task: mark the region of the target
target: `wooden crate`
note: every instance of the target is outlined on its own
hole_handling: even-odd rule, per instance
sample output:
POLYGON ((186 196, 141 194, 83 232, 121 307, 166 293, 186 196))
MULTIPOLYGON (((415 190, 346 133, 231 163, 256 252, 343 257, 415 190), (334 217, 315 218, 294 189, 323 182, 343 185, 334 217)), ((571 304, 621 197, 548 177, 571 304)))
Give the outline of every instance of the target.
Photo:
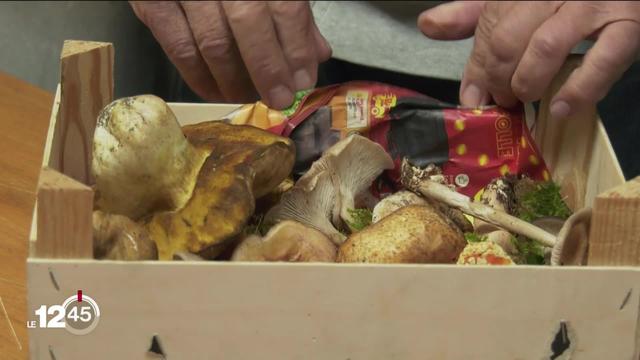
MULTIPOLYGON (((31 320, 39 306, 59 304, 80 289, 98 303, 102 312, 98 326, 89 335, 74 335, 62 329, 30 329, 30 357, 37 359, 122 359, 163 358, 149 351, 153 341, 169 359, 560 359, 637 359, 640 306, 640 269, 631 266, 571 267, 463 267, 451 265, 392 265, 128 261, 92 261, 90 218, 93 203, 89 172, 91 140, 97 112, 113 98, 113 50, 110 44, 66 41, 61 60, 61 81, 52 111, 37 202, 30 240, 31 252, 28 262, 28 313, 31 320)), ((554 176, 575 209, 593 204, 597 194, 617 186, 625 186, 623 176, 602 124, 592 108, 561 122, 550 121, 545 111, 538 117, 536 138, 554 176)), ((219 118, 236 108, 232 105, 200 104, 170 104, 182 124, 219 118)), ((541 103, 544 110, 553 92, 580 60, 572 58, 541 103)), ((599 223, 599 235, 616 236, 623 221, 612 225, 606 220, 599 223)), ((607 203, 607 196, 597 201, 607 203)))

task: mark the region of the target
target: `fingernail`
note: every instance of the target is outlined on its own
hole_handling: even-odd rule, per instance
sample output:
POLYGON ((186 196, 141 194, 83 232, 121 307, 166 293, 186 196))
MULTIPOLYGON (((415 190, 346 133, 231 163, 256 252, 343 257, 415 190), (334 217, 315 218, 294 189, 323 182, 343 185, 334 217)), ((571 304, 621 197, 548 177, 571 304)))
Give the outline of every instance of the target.
POLYGON ((295 72, 293 78, 294 76, 294 81, 296 88, 296 90, 305 90, 310 88, 314 85, 311 77, 308 71, 304 69, 300 69, 295 72))
POLYGON ((567 102, 560 100, 553 102, 550 107, 550 114, 553 119, 561 119, 565 118, 570 114, 571 108, 567 102))
POLYGON ((291 105, 293 101, 293 94, 289 88, 283 85, 278 85, 270 90, 268 94, 269 102, 271 107, 278 109, 283 109, 291 105))
POLYGON ((461 104, 465 106, 476 107, 483 105, 487 105, 482 102, 486 102, 485 97, 486 99, 485 93, 477 86, 473 84, 469 84, 464 90, 461 97, 461 104))

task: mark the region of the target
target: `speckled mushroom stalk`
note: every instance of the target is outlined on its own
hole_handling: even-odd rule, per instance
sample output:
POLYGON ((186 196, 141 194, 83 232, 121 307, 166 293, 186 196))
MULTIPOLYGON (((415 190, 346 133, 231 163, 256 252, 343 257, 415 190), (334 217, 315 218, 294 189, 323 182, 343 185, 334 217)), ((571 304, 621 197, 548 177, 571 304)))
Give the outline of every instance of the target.
MULTIPOLYGON (((591 209, 584 209, 576 213, 565 222, 557 237, 550 233, 530 223, 481 203, 477 202, 472 202, 470 198, 453 190, 446 186, 420 177, 419 173, 420 169, 410 164, 408 160, 404 158, 401 169, 401 181, 405 187, 428 198, 442 202, 452 207, 459 209, 464 213, 488 222, 501 228, 527 237, 544 245, 552 248, 551 266, 563 265, 563 259, 576 259, 582 257, 586 250, 587 238, 586 231, 579 232, 577 225, 586 225, 590 219, 591 209), (566 241, 572 242, 569 250, 565 245, 566 241)), ((579 264, 578 260, 573 262, 579 264)))

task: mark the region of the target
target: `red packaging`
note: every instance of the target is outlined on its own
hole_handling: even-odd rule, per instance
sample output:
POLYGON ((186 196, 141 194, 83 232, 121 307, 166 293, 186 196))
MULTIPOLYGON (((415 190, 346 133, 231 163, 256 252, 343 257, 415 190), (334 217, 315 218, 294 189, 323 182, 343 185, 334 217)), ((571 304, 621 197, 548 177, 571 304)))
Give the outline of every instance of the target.
POLYGON ((509 110, 494 106, 475 109, 463 108, 441 102, 411 90, 374 82, 350 82, 299 93, 293 106, 283 111, 272 110, 260 103, 246 105, 228 116, 228 121, 235 124, 250 124, 293 139, 296 144, 297 153, 294 174, 301 175, 322 152, 342 138, 354 132, 367 137, 383 146, 395 161, 396 168, 384 174, 374 186, 375 192, 396 191, 399 187, 399 165, 404 156, 416 165, 425 166, 432 162, 441 167, 448 182, 456 185, 459 192, 472 197, 494 178, 507 174, 524 174, 536 180, 549 180, 549 174, 545 164, 531 137, 522 107, 509 110))

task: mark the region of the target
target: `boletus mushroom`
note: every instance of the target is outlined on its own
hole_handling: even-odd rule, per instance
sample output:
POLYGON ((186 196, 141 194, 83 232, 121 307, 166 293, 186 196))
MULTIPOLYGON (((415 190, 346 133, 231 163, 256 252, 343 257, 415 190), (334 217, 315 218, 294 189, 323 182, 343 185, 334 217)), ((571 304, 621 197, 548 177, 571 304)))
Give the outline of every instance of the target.
POLYGON ((447 220, 444 215, 430 205, 410 205, 401 208, 373 224, 356 233, 350 235, 346 241, 339 247, 337 262, 399 263, 455 263, 466 242, 460 229, 452 222, 447 220))
POLYGON ((97 207, 108 212, 127 215, 144 223, 157 246, 160 260, 171 260, 175 252, 184 251, 214 257, 224 250, 241 231, 254 211, 255 199, 274 190, 291 172, 295 155, 294 143, 290 140, 251 126, 232 125, 217 121, 209 121, 180 128, 173 113, 164 101, 150 94, 115 100, 100 113, 94 138, 92 170, 96 180, 97 207))
POLYGON ((266 235, 262 237, 255 235, 251 235, 244 239, 235 249, 231 259, 233 261, 277 261, 300 262, 334 262, 336 255, 336 248, 332 241, 319 231, 294 221, 283 221, 270 229, 266 235))

